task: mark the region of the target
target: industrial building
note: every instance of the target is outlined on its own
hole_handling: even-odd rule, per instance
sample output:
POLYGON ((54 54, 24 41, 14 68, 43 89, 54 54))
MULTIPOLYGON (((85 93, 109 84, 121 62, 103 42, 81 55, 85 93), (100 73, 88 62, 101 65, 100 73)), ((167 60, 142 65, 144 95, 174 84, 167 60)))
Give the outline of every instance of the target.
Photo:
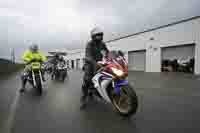
POLYGON ((84 63, 85 51, 82 49, 75 49, 77 50, 72 50, 67 52, 67 57, 66 55, 65 59, 67 63, 68 68, 75 69, 80 69, 82 68, 84 63))
MULTIPOLYGON (((137 71, 152 72, 163 72, 165 67, 163 62, 168 61, 175 61, 180 63, 182 61, 193 61, 193 67, 191 71, 195 74, 200 74, 200 16, 195 17, 166 25, 151 29, 145 31, 122 37, 112 40, 106 42, 109 49, 115 49, 124 51, 128 60, 129 66, 129 70, 137 71)), ((85 54, 84 50, 78 50, 78 49, 70 52, 66 58, 69 68, 80 69, 84 62, 84 54, 85 54)), ((166 65, 166 67, 170 65, 166 65)))

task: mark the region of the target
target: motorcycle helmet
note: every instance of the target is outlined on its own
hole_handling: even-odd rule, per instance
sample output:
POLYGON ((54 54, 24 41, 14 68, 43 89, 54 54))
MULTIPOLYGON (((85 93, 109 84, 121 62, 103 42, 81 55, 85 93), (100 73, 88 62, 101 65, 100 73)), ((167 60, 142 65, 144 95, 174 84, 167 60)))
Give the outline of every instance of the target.
POLYGON ((37 52, 38 52, 39 48, 39 46, 38 45, 33 43, 33 44, 30 45, 29 50, 34 53, 37 52))
POLYGON ((63 56, 59 56, 59 59, 60 61, 64 60, 63 56))
POLYGON ((102 41, 103 40, 103 36, 104 34, 102 30, 99 28, 97 27, 91 30, 91 36, 92 40, 97 41, 102 41))

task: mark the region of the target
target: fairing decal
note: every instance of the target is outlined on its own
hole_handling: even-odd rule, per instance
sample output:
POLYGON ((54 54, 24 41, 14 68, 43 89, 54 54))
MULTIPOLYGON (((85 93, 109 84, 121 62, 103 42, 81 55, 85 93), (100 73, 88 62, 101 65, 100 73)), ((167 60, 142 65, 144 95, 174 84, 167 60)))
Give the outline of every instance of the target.
POLYGON ((120 87, 123 86, 128 86, 128 80, 119 80, 115 82, 115 91, 118 96, 120 93, 120 87))

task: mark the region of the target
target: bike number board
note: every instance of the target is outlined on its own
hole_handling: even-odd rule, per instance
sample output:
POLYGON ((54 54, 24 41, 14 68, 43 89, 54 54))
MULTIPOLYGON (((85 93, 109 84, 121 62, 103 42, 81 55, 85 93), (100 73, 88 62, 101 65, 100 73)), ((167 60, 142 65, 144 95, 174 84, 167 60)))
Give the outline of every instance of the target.
POLYGON ((31 64, 33 70, 34 69, 40 69, 40 63, 39 62, 35 62, 31 64))

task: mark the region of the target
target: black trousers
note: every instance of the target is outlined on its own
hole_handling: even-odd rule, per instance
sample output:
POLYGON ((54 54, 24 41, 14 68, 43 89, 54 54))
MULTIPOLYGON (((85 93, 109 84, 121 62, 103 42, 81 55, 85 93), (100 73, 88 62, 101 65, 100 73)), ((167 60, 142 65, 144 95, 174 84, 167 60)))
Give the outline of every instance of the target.
POLYGON ((86 98, 88 95, 88 90, 92 87, 93 87, 92 79, 96 70, 96 66, 90 63, 86 63, 84 66, 84 71, 83 82, 82 86, 83 98, 86 98))

